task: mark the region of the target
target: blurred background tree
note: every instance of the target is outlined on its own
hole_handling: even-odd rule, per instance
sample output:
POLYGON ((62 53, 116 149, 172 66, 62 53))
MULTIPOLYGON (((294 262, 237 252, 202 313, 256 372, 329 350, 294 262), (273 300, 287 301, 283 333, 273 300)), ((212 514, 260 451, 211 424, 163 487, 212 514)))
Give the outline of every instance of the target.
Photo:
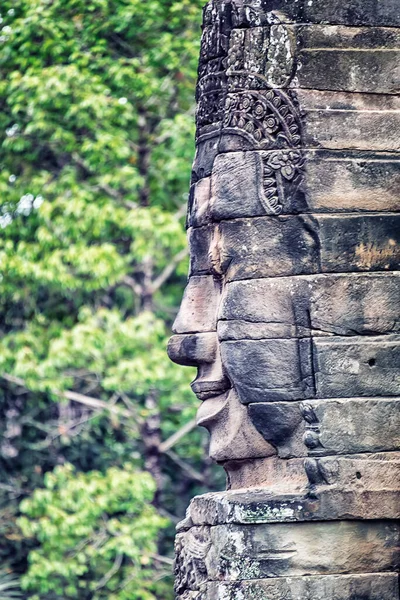
POLYGON ((172 599, 171 573, 173 529, 194 493, 221 487, 223 475, 205 460, 207 437, 192 426, 197 403, 188 386, 193 373, 170 363, 164 351, 186 277, 187 257, 184 221, 194 143, 194 92, 203 0, 19 0, 2 0, 0 23, 0 565, 0 596, 18 597, 14 575, 20 576, 23 597, 51 600, 61 598, 126 600, 172 599))

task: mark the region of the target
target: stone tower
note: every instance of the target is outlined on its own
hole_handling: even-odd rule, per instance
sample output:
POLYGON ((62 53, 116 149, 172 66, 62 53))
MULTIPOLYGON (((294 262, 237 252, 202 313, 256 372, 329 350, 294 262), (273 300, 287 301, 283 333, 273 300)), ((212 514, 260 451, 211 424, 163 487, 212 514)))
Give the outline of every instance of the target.
POLYGON ((198 376, 191 386, 199 399, 198 423, 210 431, 210 455, 227 471, 228 491, 194 498, 177 535, 176 590, 178 600, 399 600, 400 488, 400 288, 399 284, 400 188, 400 7, 395 0, 213 0, 205 6, 197 95, 197 137, 187 222, 191 259, 189 279, 169 347, 170 358, 179 364, 198 366, 198 376))

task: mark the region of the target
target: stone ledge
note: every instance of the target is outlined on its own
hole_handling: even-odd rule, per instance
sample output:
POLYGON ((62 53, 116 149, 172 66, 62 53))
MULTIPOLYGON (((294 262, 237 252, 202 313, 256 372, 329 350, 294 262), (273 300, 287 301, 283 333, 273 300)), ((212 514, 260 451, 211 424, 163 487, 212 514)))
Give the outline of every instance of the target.
POLYGON ((394 521, 347 521, 258 524, 230 524, 194 527, 176 536, 176 591, 187 589, 197 591, 202 584, 214 582, 235 583, 241 581, 269 578, 327 575, 398 572, 400 557, 399 539, 400 525, 394 521))
POLYGON ((228 524, 262 524, 303 522, 312 521, 400 519, 399 485, 399 479, 394 476, 392 490, 388 484, 382 484, 380 490, 378 482, 376 489, 363 489, 361 483, 358 490, 356 485, 351 489, 350 485, 317 485, 311 492, 306 490, 297 494, 273 493, 267 488, 253 488, 249 490, 240 489, 223 492, 204 494, 193 499, 187 511, 187 518, 177 525, 178 532, 187 530, 194 526, 212 526, 228 524))
POLYGON ((202 586, 200 592, 186 591, 178 600, 321 600, 378 600, 399 600, 399 587, 397 574, 389 573, 374 573, 359 575, 338 575, 273 578, 261 580, 245 581, 230 584, 214 582, 202 586))

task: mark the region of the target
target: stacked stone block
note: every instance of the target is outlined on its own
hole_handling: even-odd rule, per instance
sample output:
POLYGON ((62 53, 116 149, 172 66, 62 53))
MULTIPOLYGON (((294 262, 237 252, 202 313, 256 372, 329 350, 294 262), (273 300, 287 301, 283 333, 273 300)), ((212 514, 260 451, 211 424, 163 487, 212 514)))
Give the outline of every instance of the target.
POLYGON ((233 417, 224 409, 204 421, 212 436, 232 440, 216 458, 227 470, 229 491, 195 498, 177 536, 176 591, 180 600, 398 600, 400 489, 400 288, 399 284, 400 188, 400 10, 396 0, 213 0, 206 4, 199 71, 196 149, 187 222, 191 258, 188 284, 169 350, 174 361, 198 366, 202 385, 192 386, 206 405, 214 400, 204 395, 204 382, 221 369, 219 403, 225 392, 233 417), (256 431, 252 438, 247 420, 256 431))

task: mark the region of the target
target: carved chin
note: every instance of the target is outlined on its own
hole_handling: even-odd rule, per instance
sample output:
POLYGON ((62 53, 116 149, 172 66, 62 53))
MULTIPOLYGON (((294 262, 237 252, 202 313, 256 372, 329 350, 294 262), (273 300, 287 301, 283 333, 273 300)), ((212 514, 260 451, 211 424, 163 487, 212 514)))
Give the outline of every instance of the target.
POLYGON ((264 439, 254 426, 250 420, 247 407, 241 404, 235 391, 231 389, 225 394, 217 398, 207 400, 200 406, 197 418, 198 424, 206 428, 210 434, 210 441, 209 454, 214 461, 219 462, 267 457, 276 454, 276 449, 264 439))

